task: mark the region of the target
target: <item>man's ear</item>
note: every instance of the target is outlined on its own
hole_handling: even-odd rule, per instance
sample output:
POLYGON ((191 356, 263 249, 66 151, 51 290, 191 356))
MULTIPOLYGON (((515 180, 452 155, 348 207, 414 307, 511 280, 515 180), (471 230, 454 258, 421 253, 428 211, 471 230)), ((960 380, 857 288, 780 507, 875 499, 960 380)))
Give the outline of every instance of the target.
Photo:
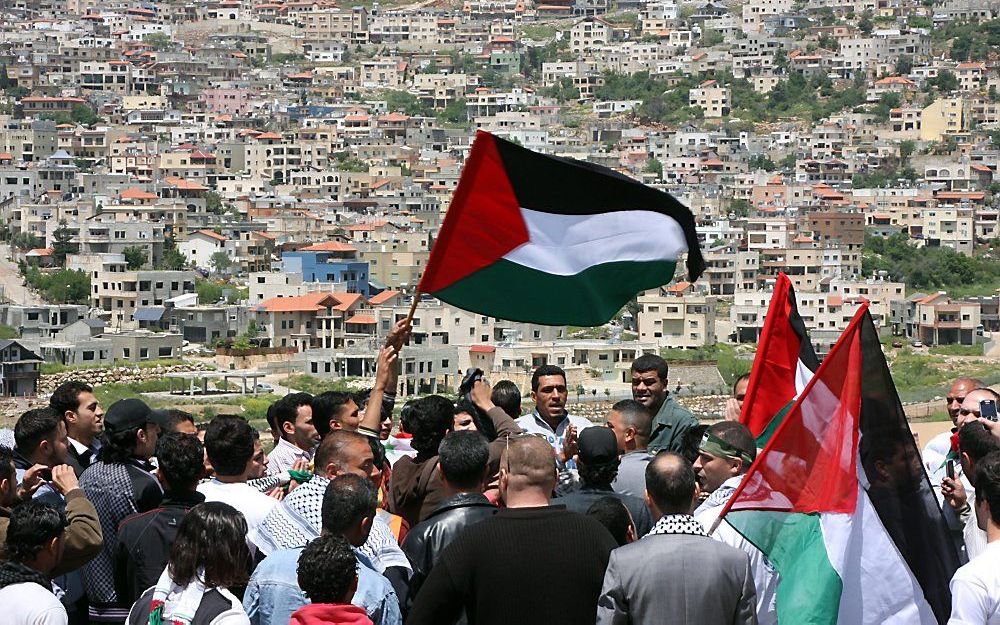
POLYGON ((532 401, 535 402, 537 401, 537 392, 533 390, 533 391, 530 392, 530 396, 532 401))
POLYGON ((625 432, 624 438, 628 442, 634 441, 636 438, 637 431, 635 427, 628 427, 625 432))
POLYGON ((339 474, 339 468, 334 462, 330 462, 323 468, 325 475, 328 479, 332 479, 339 474))
POLYGON ((342 429, 343 425, 341 421, 335 419, 334 417, 329 420, 329 429, 330 431, 342 429))
POLYGON ((969 467, 971 470, 974 466, 974 462, 971 459, 967 452, 961 452, 960 464, 964 467, 969 467))
POLYGON ((69 410, 64 412, 63 418, 66 423, 75 423, 78 416, 76 412, 69 410))
POLYGON ((295 428, 294 422, 290 421, 285 421, 281 423, 281 430, 282 434, 294 434, 295 428))

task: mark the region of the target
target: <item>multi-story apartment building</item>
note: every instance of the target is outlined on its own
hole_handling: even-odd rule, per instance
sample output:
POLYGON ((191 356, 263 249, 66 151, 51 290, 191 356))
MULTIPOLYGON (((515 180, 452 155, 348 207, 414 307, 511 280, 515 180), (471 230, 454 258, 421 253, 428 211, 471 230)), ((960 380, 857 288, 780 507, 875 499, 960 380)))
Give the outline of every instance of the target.
POLYGON ((703 295, 694 291, 690 283, 681 282, 676 285, 649 290, 639 295, 637 300, 639 307, 638 319, 639 341, 652 341, 659 347, 674 347, 691 348, 714 344, 716 340, 715 326, 717 297, 703 295))
POLYGON ((91 278, 92 291, 91 296, 91 305, 109 313, 112 326, 120 328, 132 322, 135 311, 138 307, 159 306, 173 297, 194 292, 196 274, 192 271, 169 271, 151 270, 129 271, 123 256, 108 254, 99 260, 100 266, 92 269, 91 278))

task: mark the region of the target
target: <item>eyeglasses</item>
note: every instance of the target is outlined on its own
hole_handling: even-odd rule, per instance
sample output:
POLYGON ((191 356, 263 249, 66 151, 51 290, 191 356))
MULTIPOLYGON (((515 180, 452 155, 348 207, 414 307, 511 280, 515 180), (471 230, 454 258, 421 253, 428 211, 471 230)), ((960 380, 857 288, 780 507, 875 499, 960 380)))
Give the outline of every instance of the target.
POLYGON ((738 394, 735 396, 736 400, 741 402, 745 400, 745 394, 738 394))
POLYGON ((946 399, 948 404, 954 403, 955 402, 960 403, 964 402, 965 398, 964 396, 957 397, 947 396, 946 399))

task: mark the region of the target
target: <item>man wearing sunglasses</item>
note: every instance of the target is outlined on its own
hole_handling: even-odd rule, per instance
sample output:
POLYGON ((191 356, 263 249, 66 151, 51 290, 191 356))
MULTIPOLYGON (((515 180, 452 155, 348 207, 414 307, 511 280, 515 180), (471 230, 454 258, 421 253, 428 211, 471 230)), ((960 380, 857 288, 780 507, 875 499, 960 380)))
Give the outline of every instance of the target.
POLYGON ((952 447, 952 436, 960 427, 960 412, 968 394, 985 385, 981 380, 966 377, 962 377, 955 380, 950 388, 946 398, 946 409, 954 427, 934 437, 923 449, 922 457, 929 479, 936 488, 946 475, 946 459, 952 447))

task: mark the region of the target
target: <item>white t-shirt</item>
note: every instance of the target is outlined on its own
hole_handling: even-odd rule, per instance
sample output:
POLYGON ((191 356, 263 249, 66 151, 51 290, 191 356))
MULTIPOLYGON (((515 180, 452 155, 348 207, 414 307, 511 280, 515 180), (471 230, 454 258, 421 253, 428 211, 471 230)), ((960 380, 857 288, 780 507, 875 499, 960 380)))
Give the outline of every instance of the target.
POLYGON ((952 596, 952 610, 948 625, 1000 625, 1000 555, 1000 541, 994 541, 987 546, 981 555, 972 560, 957 571, 951 581, 950 585, 952 596))
POLYGON ((196 489, 205 496, 207 502, 221 502, 229 504, 244 514, 248 525, 248 530, 252 530, 260 524, 271 510, 278 502, 273 498, 266 495, 245 483, 224 483, 215 478, 199 485, 196 489))
POLYGON ((28 582, 10 585, 0 589, 0 606, 3 606, 3 622, 15 625, 67 625, 68 621, 67 613, 65 608, 50 590, 35 583, 28 582))

